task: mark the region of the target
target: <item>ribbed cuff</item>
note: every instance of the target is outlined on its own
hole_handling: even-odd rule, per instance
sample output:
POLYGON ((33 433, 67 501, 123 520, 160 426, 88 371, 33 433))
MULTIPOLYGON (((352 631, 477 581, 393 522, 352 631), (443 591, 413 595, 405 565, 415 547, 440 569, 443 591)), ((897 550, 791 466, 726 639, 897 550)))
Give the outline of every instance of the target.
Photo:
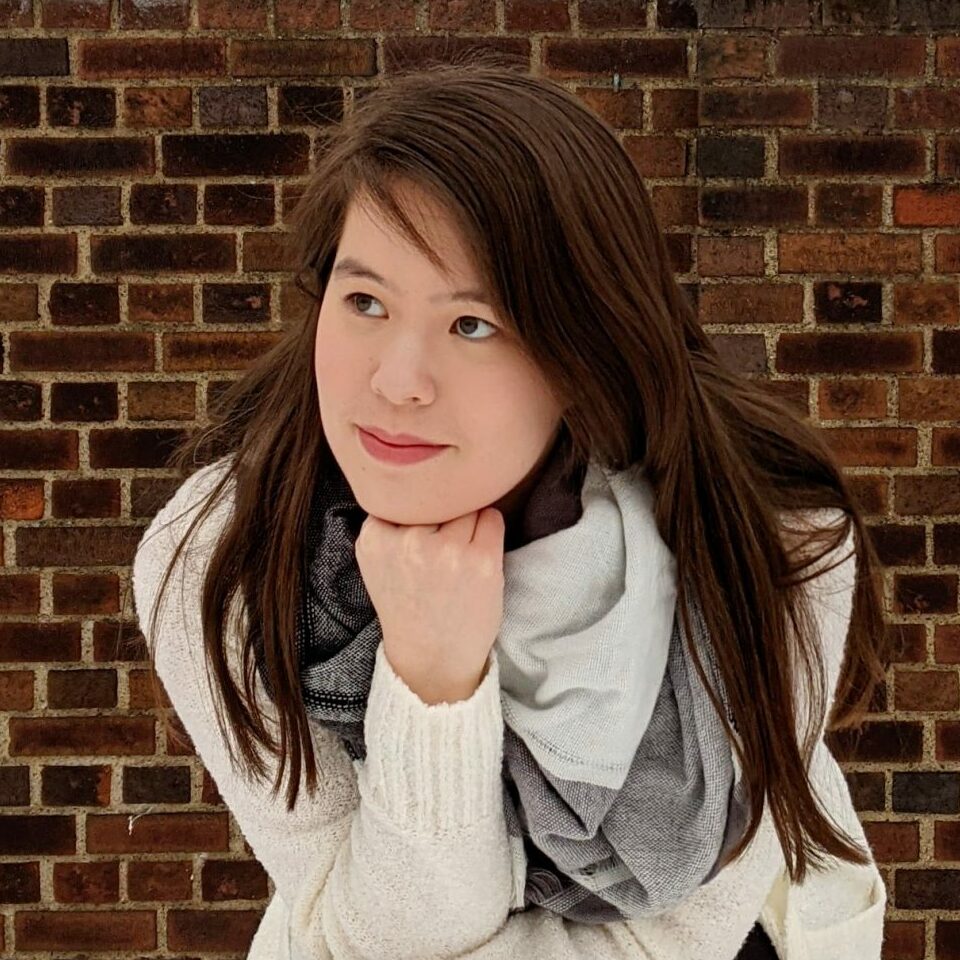
POLYGON ((378 647, 364 724, 367 758, 358 771, 358 787, 365 801, 373 804, 401 830, 433 835, 461 830, 502 810, 503 719, 501 709, 498 661, 495 649, 490 650, 488 671, 470 698, 456 702, 428 705, 417 696, 394 671, 380 643, 378 647))

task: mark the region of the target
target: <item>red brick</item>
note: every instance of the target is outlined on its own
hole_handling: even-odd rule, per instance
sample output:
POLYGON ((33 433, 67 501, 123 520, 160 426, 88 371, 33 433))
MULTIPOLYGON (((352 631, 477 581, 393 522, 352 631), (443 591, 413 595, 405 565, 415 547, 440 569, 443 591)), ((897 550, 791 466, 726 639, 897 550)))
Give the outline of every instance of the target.
POLYGON ((139 815, 129 814, 91 814, 86 817, 87 848, 90 853, 154 853, 225 851, 229 849, 228 813, 144 813, 139 815))
POLYGON ((960 708, 960 686, 956 670, 918 671, 898 669, 895 673, 895 709, 899 711, 914 711, 929 712, 952 711, 960 708))
POLYGON ((917 437, 916 430, 909 428, 879 427, 839 427, 822 430, 822 435, 830 445, 837 460, 842 466, 917 466, 917 437))
POLYGON ((10 753, 17 756, 88 756, 147 755, 155 752, 154 717, 75 716, 70 718, 48 717, 14 717, 10 719, 10 753))
POLYGON ((924 36, 813 36, 800 34, 780 37, 777 48, 776 69, 781 76, 836 77, 910 77, 923 75, 925 56, 924 36))
POLYGON ((81 37, 77 42, 78 60, 77 75, 83 79, 114 78, 161 78, 182 79, 186 77, 206 77, 224 75, 226 70, 225 40, 220 39, 191 37, 169 38, 138 38, 110 39, 81 37))
POLYGON ((812 233, 782 233, 777 237, 780 273, 804 272, 897 273, 919 273, 922 267, 920 237, 915 235, 870 232, 853 234, 824 232, 812 233))
POLYGON ((55 901, 62 903, 117 903, 119 899, 119 863, 115 861, 96 861, 87 863, 77 862, 61 862, 53 864, 53 889, 55 901))
POLYGON ((254 76, 272 77, 285 76, 311 77, 372 76, 377 72, 374 39, 332 38, 328 39, 236 39, 231 41, 229 53, 230 60, 229 69, 230 75, 235 77, 254 76))
POLYGON ((151 910, 129 910, 107 911, 101 910, 71 910, 58 911, 19 911, 14 918, 14 933, 18 949, 24 950, 61 952, 83 950, 104 951, 153 950, 157 947, 156 912, 151 910))
POLYGON ((192 910, 170 909, 168 913, 167 941, 169 949, 192 952, 225 951, 245 953, 248 949, 261 919, 262 910, 192 910))
POLYGON ((189 860, 174 860, 164 861, 135 859, 128 862, 127 885, 129 899, 133 901, 153 901, 166 902, 188 900, 192 900, 192 883, 193 863, 189 860))
POLYGON ((862 825, 868 842, 877 860, 884 863, 913 862, 919 860, 919 825, 918 821, 906 822, 892 822, 866 821, 862 825))
POLYGON ((821 420, 873 419, 887 417, 888 387, 886 381, 878 379, 855 378, 848 378, 837 380, 820 380, 819 385, 819 407, 821 420))

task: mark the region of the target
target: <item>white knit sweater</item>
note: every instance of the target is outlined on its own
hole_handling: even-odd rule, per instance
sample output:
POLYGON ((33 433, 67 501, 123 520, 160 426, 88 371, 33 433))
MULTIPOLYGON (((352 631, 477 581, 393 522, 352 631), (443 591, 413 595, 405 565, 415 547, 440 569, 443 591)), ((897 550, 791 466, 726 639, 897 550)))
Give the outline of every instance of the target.
MULTIPOLYGON (((379 647, 365 720, 367 760, 352 761, 335 736, 311 721, 320 775, 318 792, 309 796, 303 782, 293 812, 285 810, 286 779, 275 799, 269 785, 234 771, 217 724, 217 703, 207 683, 200 622, 200 594, 205 560, 231 507, 228 494, 196 532, 167 589, 156 635, 146 637, 158 671, 177 714, 251 848, 272 879, 275 890, 251 945, 247 960, 534 960, 732 960, 758 918, 772 939, 782 960, 880 960, 886 892, 875 863, 861 867, 831 858, 830 870, 812 873, 803 885, 788 885, 783 855, 768 811, 746 852, 682 904, 652 918, 603 924, 573 923, 538 907, 521 911, 523 880, 511 858, 501 799, 502 718, 496 648, 484 681, 468 700, 426 706, 396 675, 379 647)), ((217 478, 218 462, 190 476, 157 515, 139 543, 133 566, 134 601, 145 637, 161 576, 200 499, 217 478)), ((855 566, 853 558, 812 581, 832 703, 850 617, 855 566)), ((826 810, 842 828, 867 847, 842 771, 821 739, 811 769, 811 779, 826 810)), ((272 706, 257 678, 261 709, 272 706)), ((263 753, 268 770, 276 771, 276 761, 263 753)))

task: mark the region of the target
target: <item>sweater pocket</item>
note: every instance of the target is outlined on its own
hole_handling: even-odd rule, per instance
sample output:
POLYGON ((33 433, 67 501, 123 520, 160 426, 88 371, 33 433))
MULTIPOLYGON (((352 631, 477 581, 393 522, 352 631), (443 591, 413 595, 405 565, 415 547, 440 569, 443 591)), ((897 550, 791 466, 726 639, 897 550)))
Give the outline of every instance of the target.
POLYGON ((885 887, 875 864, 868 870, 845 861, 835 861, 839 865, 830 872, 828 880, 823 874, 810 876, 811 887, 790 884, 785 870, 778 878, 769 896, 760 919, 782 960, 848 960, 853 955, 859 960, 880 960, 887 896, 885 887), (846 898, 858 889, 862 891, 860 907, 851 915, 822 924, 814 922, 822 917, 823 904, 828 902, 831 890, 844 892, 846 898), (802 908, 800 901, 808 894, 812 897, 802 908))
MULTIPOLYGON (((802 926, 805 951, 802 955, 819 960, 847 960, 853 951, 855 956, 864 960, 880 960, 887 898, 886 888, 876 867, 867 875, 872 881, 865 907, 855 914, 840 921, 817 927, 802 926)), ((855 865, 846 864, 850 869, 844 872, 859 874, 857 881, 862 883, 864 874, 861 867, 857 872, 855 865)))

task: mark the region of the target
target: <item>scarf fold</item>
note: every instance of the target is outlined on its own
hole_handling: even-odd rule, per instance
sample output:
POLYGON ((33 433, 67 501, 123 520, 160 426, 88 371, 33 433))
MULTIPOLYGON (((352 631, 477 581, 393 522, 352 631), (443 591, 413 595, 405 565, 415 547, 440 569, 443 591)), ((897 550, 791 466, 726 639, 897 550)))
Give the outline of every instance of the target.
MULTIPOLYGON (((644 917, 669 908, 714 876, 722 856, 743 836, 748 810, 747 791, 734 766, 731 745, 689 655, 677 606, 676 562, 654 525, 652 486, 637 466, 613 473, 591 462, 563 481, 560 443, 553 449, 504 552, 504 619, 496 642, 504 723, 504 810, 514 858, 527 863, 523 907, 540 906, 574 921, 596 923, 644 917)), ((364 719, 381 628, 355 559, 354 545, 365 517, 340 469, 335 466, 315 484, 304 542, 303 582, 295 642, 304 705, 311 717, 338 734, 352 759, 365 759, 364 719)), ((725 694, 698 602, 687 603, 694 643, 712 685, 726 707, 725 694)), ((258 671, 270 697, 262 645, 254 635, 258 671)))

